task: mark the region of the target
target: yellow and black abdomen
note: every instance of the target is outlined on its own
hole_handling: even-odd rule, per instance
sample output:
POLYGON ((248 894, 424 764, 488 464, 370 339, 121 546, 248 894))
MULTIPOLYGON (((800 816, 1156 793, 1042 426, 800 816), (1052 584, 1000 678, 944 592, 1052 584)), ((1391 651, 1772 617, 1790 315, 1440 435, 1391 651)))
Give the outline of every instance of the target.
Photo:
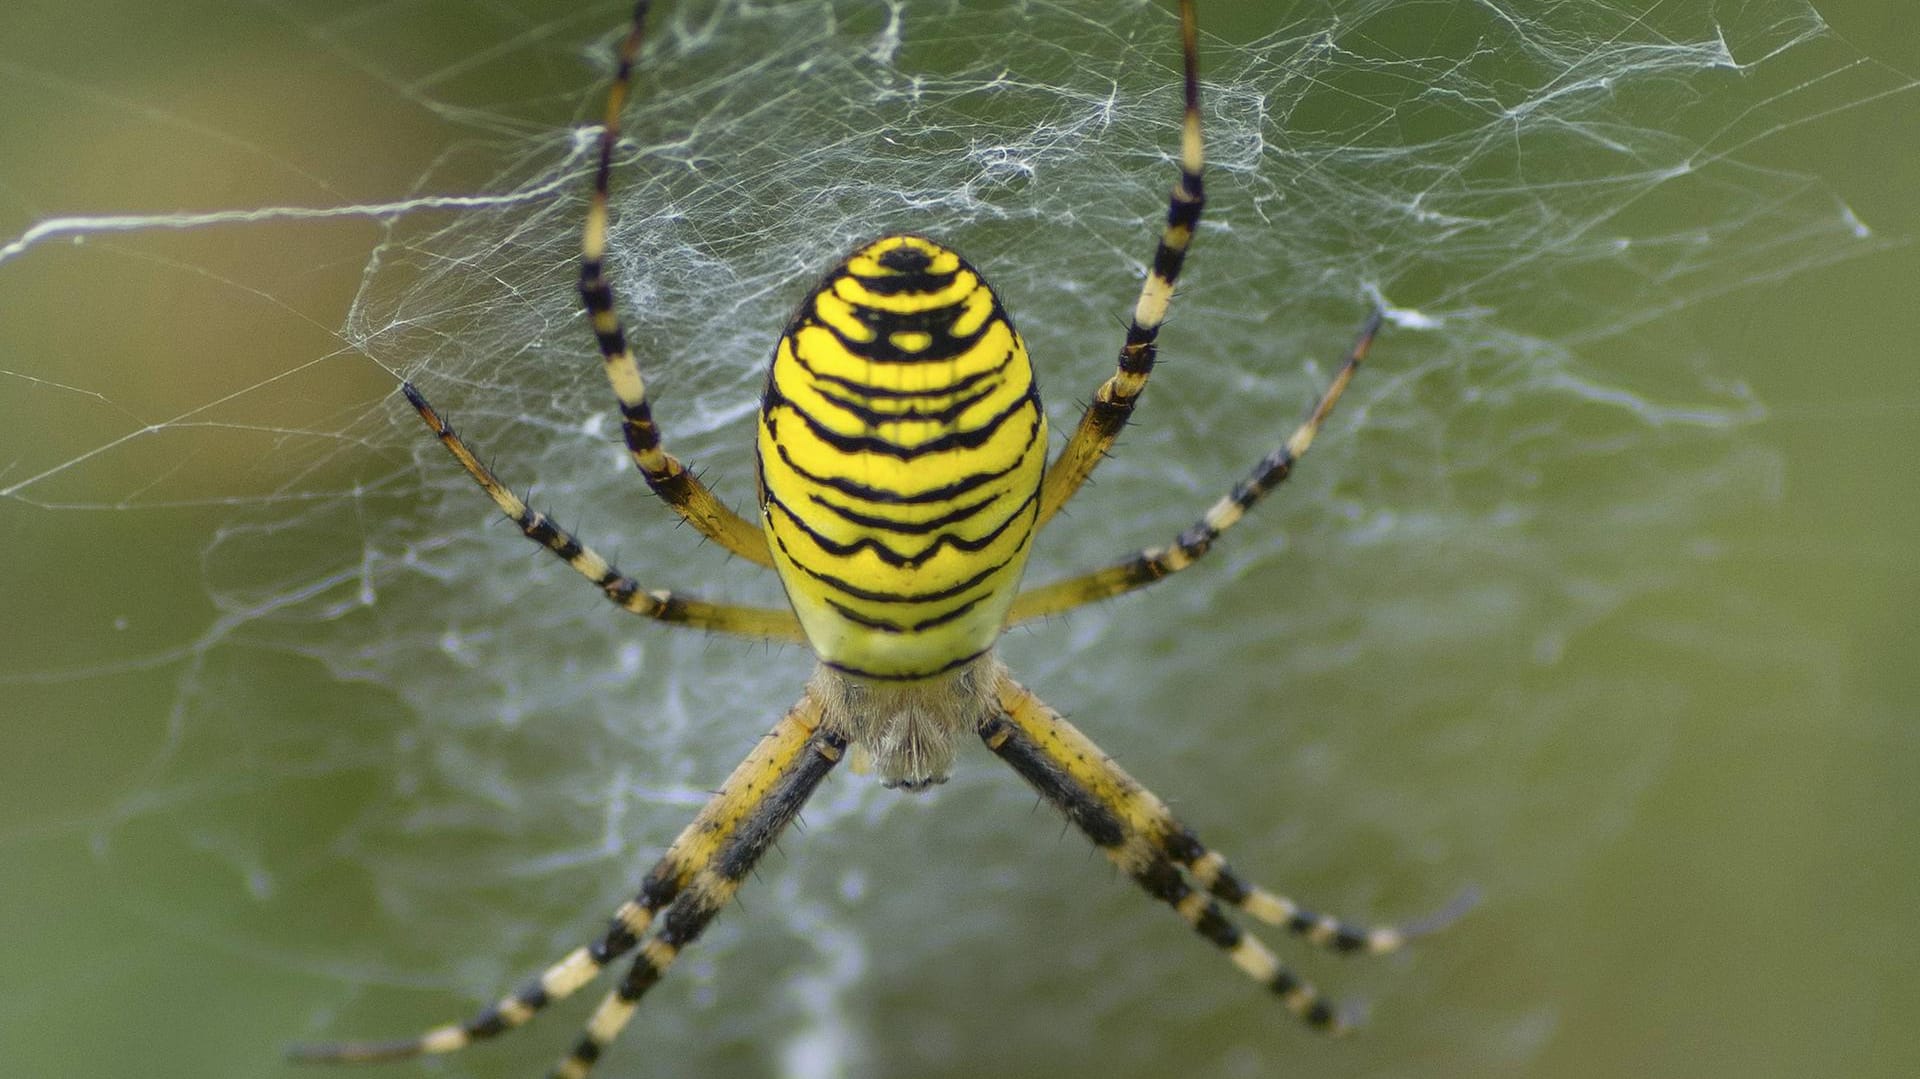
POLYGON ((763 400, 757 446, 764 528, 791 602, 821 660, 848 673, 890 679, 929 677, 954 668, 988 650, 1001 627, 1031 546, 1048 439, 1028 352, 994 293, 959 255, 923 237, 897 234, 868 244, 832 272, 802 305, 777 346, 763 400))

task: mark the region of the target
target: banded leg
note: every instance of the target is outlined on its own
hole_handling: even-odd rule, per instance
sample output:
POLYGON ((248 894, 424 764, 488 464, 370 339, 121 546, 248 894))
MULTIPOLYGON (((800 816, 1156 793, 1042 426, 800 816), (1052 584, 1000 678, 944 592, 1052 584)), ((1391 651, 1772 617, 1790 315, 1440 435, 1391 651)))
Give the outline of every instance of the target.
MULTIPOLYGON (((838 733, 818 731, 820 708, 809 695, 791 710, 736 770, 650 872, 635 898, 619 907, 601 938, 572 952, 508 996, 464 1022, 437 1027, 416 1037, 389 1041, 296 1046, 289 1055, 300 1062, 373 1062, 452 1052, 525 1024, 546 1006, 572 995, 618 958, 633 950, 661 911, 666 910, 660 930, 648 941, 616 997, 649 971, 654 980, 691 936, 684 921, 694 912, 704 912, 701 928, 737 889, 738 883, 843 753, 845 741, 838 733)), ((569 1060, 595 1054, 618 1031, 598 1012, 582 1045, 598 1031, 606 1034, 588 1054, 577 1048, 569 1060)))
POLYGON ((664 451, 644 382, 616 307, 615 293, 605 271, 612 161, 620 130, 621 115, 630 89, 632 70, 643 43, 649 0, 636 0, 630 28, 618 49, 616 74, 608 94, 591 203, 583 232, 579 291, 592 325, 608 378, 622 413, 623 437, 633 460, 653 492, 699 531, 734 554, 765 567, 773 564, 763 531, 724 504, 677 459, 664 451))
POLYGON ((804 643, 805 637, 795 616, 788 610, 711 603, 662 590, 647 591, 589 547, 539 512, 531 509, 490 471, 416 388, 406 382, 401 389, 427 426, 507 517, 513 521, 527 537, 539 543, 601 589, 607 599, 626 611, 667 623, 760 638, 804 643))
POLYGON ((1356 373, 1380 327, 1382 316, 1377 310, 1367 320, 1335 376, 1311 412, 1283 444, 1264 457, 1248 476, 1206 511, 1204 516, 1186 529, 1170 545, 1143 549, 1128 559, 1091 573, 1031 589, 1017 596, 1006 619, 1009 626, 1072 609, 1081 605, 1135 590, 1184 569, 1207 553, 1218 536, 1239 521, 1249 509, 1289 477, 1295 464, 1305 453, 1356 373))
POLYGON ((1197 66, 1197 27, 1193 0, 1180 0, 1185 97, 1179 177, 1171 193, 1164 227, 1136 304, 1114 374, 1097 391, 1065 447, 1048 468, 1042 489, 1037 527, 1044 526, 1075 493, 1112 446, 1131 415, 1155 364, 1157 337, 1204 206, 1203 172, 1204 162, 1197 66))
POLYGON ((713 818, 697 870, 662 918, 658 931, 643 945, 621 983, 597 1006, 572 1050, 552 1070, 553 1079, 583 1079, 633 1015, 643 994, 661 979, 682 950, 700 936, 716 915, 730 902, 747 874, 800 810, 819 783, 844 755, 848 738, 837 730, 819 729, 820 709, 810 696, 803 700, 804 719, 797 708, 731 776, 720 795, 684 835, 696 833, 710 813, 713 818))
POLYGON ((1212 852, 1175 819, 1164 804, 1107 757, 1099 747, 1028 690, 1006 677, 996 691, 1003 713, 980 728, 983 741, 1086 834, 1114 862, 1152 896, 1168 904, 1246 974, 1265 985, 1308 1025, 1338 1035, 1351 1024, 1313 987, 1284 966, 1260 940, 1239 930, 1220 908, 1221 901, 1335 951, 1386 952, 1399 947, 1411 934, 1395 929, 1362 929, 1304 911, 1291 901, 1242 881, 1216 852, 1212 852), (1187 869, 1197 890, 1180 869, 1187 869))

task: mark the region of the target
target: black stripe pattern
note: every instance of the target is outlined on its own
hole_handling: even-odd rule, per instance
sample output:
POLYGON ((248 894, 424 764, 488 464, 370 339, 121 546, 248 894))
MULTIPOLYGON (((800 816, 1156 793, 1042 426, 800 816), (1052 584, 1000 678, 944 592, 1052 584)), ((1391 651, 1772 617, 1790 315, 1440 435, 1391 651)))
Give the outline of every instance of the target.
POLYGON ((985 650, 996 636, 1030 548, 1046 444, 1046 427, 1027 350, 995 293, 959 255, 924 237, 897 234, 863 246, 826 276, 798 310, 778 344, 763 395, 759 444, 763 520, 793 606, 822 660, 846 672, 885 679, 927 678, 985 650))

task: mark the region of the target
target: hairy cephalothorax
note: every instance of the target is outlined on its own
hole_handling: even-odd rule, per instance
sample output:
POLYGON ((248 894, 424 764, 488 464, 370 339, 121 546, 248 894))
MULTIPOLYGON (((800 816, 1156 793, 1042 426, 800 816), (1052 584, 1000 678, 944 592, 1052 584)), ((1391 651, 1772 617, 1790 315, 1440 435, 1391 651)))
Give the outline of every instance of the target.
POLYGON ((880 681, 847 674, 826 665, 818 666, 807 690, 822 705, 822 725, 843 732, 852 749, 851 766, 857 772, 873 771, 884 785, 913 792, 947 781, 960 740, 976 734, 987 721, 1000 713, 995 690, 1007 671, 991 651, 949 672, 925 680, 880 681))

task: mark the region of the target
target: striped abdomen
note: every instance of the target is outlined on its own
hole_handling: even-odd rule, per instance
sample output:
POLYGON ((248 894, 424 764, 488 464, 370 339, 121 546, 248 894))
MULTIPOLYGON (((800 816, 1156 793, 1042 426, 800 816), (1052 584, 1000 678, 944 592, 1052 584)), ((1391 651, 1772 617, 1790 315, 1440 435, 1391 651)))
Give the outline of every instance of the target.
POLYGON ((985 652, 997 637, 1030 548, 1048 436, 1025 346, 991 289, 960 256, 924 237, 887 236, 858 250, 804 301, 776 348, 763 401, 757 447, 764 527, 791 602, 821 660, 848 673, 893 679, 935 676, 985 652))

